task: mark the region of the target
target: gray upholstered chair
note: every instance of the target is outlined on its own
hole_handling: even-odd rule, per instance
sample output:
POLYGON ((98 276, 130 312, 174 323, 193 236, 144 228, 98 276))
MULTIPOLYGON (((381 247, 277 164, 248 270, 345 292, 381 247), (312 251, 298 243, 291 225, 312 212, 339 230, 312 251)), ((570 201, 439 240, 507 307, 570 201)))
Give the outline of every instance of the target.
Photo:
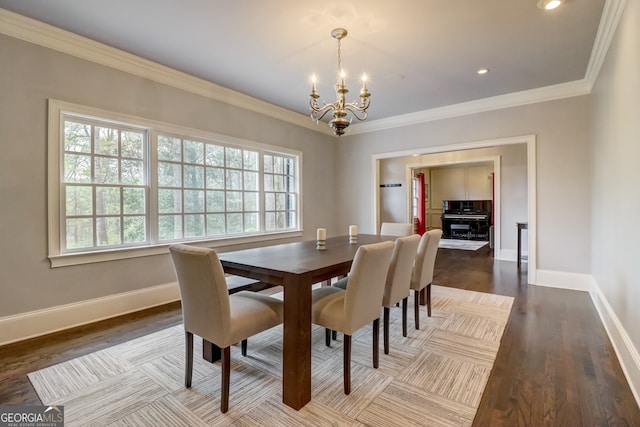
POLYGON ((438 249, 439 242, 443 233, 441 229, 433 229, 423 234, 419 244, 412 274, 411 283, 410 287, 414 292, 414 305, 415 329, 419 329, 419 303, 421 299, 424 301, 424 294, 426 291, 426 301, 429 318, 431 315, 431 286, 433 279, 435 261, 438 249))
POLYGON ((417 254, 417 250, 421 237, 417 234, 409 236, 401 237, 396 240, 395 245, 386 279, 385 289, 382 303, 384 315, 383 320, 384 354, 389 354, 389 335, 390 309, 402 300, 402 333, 405 338, 407 335, 407 307, 411 281, 413 266, 417 254))
POLYGON ((378 368, 379 352, 379 322, 386 278, 394 246, 393 242, 388 241, 379 243, 360 246, 357 251, 349 273, 346 289, 330 286, 317 288, 312 291, 312 322, 326 328, 327 345, 330 345, 331 331, 338 331, 344 333, 344 357, 343 361, 344 381, 344 394, 350 394, 351 388, 350 374, 351 356, 351 337, 354 332, 373 321, 373 367, 378 368))
POLYGON ((393 236, 411 236, 414 232, 414 228, 413 224, 409 223, 396 223, 384 222, 381 224, 380 235, 393 236))
POLYGON ((246 356, 246 339, 283 322, 283 308, 282 301, 265 295, 247 291, 242 291, 229 296, 224 272, 216 252, 212 249, 179 244, 170 246, 170 251, 179 284, 185 333, 186 351, 185 386, 191 387, 193 364, 193 334, 197 335, 216 345, 222 349, 222 367, 221 410, 224 414, 228 409, 230 370, 230 346, 242 341, 242 353, 246 356))

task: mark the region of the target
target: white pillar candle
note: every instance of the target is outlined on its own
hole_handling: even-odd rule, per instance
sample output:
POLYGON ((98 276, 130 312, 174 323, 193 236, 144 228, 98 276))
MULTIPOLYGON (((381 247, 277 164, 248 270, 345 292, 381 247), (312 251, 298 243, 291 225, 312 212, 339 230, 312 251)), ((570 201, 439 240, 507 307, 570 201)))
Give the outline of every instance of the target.
POLYGON ((350 225, 349 228, 349 236, 354 236, 358 234, 357 226, 355 225, 350 225))
POLYGON ((326 229, 324 228, 318 228, 317 231, 317 240, 326 240, 326 229))

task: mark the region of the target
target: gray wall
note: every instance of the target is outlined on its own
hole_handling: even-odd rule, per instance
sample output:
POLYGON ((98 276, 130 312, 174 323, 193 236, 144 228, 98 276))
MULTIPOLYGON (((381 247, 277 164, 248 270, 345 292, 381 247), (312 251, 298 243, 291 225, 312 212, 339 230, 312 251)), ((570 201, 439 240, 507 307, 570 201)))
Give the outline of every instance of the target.
POLYGON ((332 137, 166 86, 113 69, 12 38, 0 35, 0 142, 2 149, 0 166, 0 317, 126 292, 175 281, 175 275, 168 255, 163 255, 51 269, 47 257, 47 99, 51 98, 166 122, 268 144, 293 148, 303 151, 303 203, 305 238, 314 238, 316 228, 322 226, 335 231, 334 206, 331 202, 336 185, 335 172, 336 140, 332 137))
MULTIPOLYGON (((638 307, 640 295, 640 228, 637 224, 640 216, 640 51, 638 43, 640 39, 640 1, 627 1, 624 13, 592 94, 593 113, 592 170, 591 183, 593 216, 591 225, 592 247, 592 276, 610 307, 603 306, 602 310, 611 310, 618 319, 610 323, 609 330, 613 331, 621 325, 628 334, 635 349, 635 360, 628 359, 627 369, 635 363, 638 369, 638 349, 640 345, 640 311, 638 307)), ((636 371, 636 386, 640 386, 640 374, 636 371)))
POLYGON ((582 96, 531 105, 493 111, 370 133, 348 136, 338 146, 338 181, 342 183, 338 190, 337 202, 343 214, 337 227, 344 228, 350 223, 359 224, 364 231, 373 231, 371 155, 435 146, 535 134, 537 138, 537 173, 538 269, 571 273, 589 273, 591 269, 590 244, 591 203, 589 183, 590 171, 589 130, 589 96, 582 96))

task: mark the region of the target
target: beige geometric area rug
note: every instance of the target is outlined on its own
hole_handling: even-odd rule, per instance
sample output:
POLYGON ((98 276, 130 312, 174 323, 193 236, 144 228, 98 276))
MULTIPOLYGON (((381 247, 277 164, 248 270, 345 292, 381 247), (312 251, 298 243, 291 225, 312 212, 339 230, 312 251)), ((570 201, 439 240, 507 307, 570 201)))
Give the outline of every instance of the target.
POLYGON ((64 405, 66 426, 319 426, 327 425, 354 426, 470 426, 473 420, 494 361, 514 298, 444 287, 432 286, 433 317, 427 318, 426 306, 420 309, 421 330, 415 330, 411 306, 408 317, 408 337, 401 337, 401 308, 391 309, 390 355, 383 354, 381 337, 379 369, 372 368, 371 349, 371 327, 363 328, 354 335, 352 351, 352 393, 348 396, 343 393, 342 376, 342 335, 329 348, 324 345, 324 329, 312 326, 312 400, 298 412, 282 404, 281 385, 282 328, 277 327, 249 339, 248 357, 241 357, 239 345, 231 348, 232 365, 229 410, 225 415, 220 412, 220 363, 207 363, 201 357, 201 340, 196 339, 192 388, 184 388, 184 332, 180 325, 31 373, 28 376, 44 405, 64 405))

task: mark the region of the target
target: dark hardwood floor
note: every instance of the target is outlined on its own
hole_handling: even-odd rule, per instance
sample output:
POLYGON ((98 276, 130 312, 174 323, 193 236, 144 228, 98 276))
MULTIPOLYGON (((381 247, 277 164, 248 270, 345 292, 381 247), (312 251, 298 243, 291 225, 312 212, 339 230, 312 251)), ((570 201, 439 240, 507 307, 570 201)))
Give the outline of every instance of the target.
MULTIPOLYGON (((436 263, 434 284, 516 297, 493 369, 474 422, 475 426, 640 426, 640 410, 626 381, 604 328, 587 293, 526 285, 527 267, 525 263, 519 272, 514 262, 494 261, 490 249, 485 248, 475 252, 440 249, 436 263)), ((180 306, 176 303, 25 341, 0 347, 0 405, 41 404, 26 375, 30 372, 181 323, 180 306)))

